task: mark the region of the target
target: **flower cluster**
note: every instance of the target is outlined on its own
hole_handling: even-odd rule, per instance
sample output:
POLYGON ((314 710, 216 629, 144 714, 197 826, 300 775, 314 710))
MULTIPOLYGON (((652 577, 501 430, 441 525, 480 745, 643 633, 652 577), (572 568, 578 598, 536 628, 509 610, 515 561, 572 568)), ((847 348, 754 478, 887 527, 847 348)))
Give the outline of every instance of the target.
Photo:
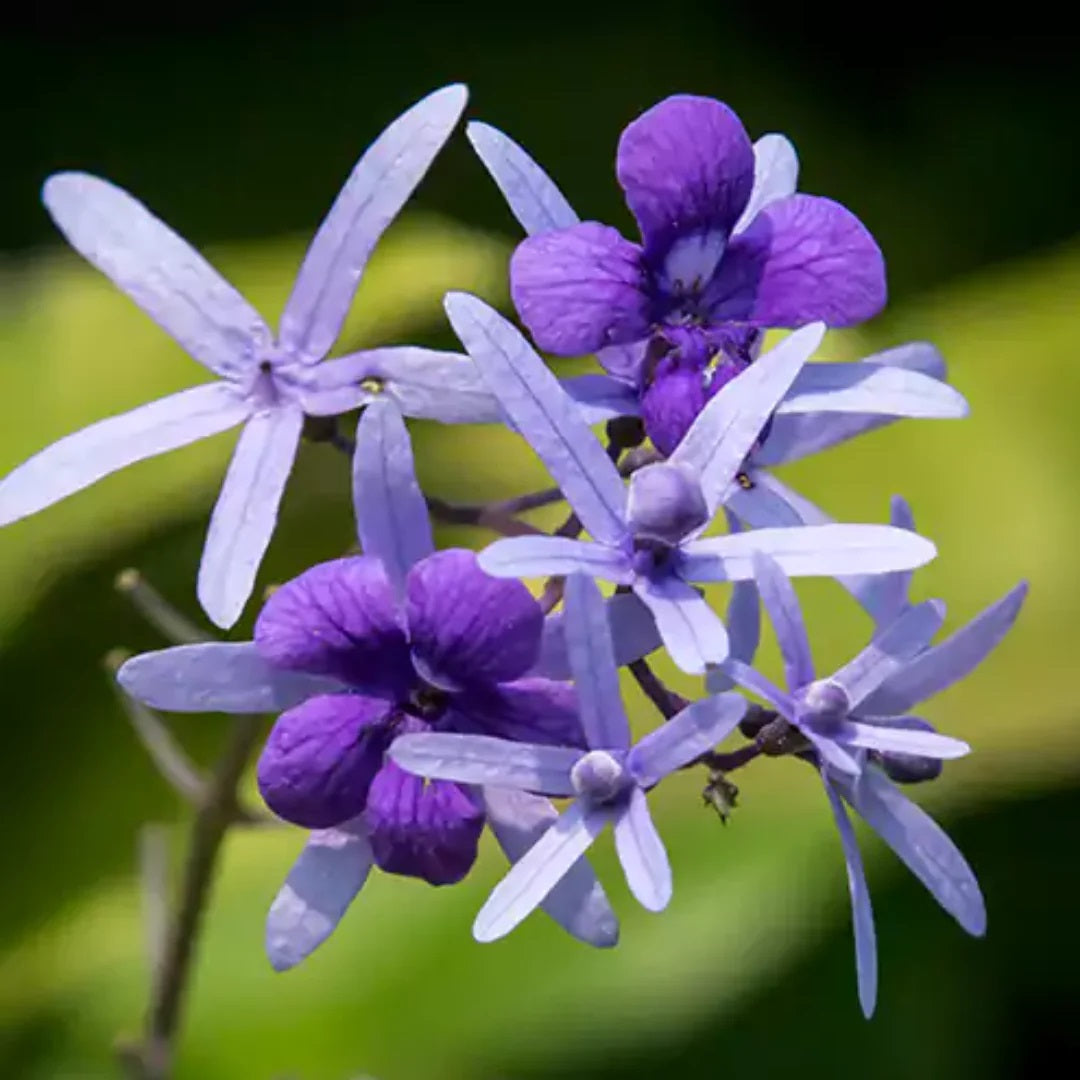
POLYGON ((619 923, 584 855, 608 824, 632 894, 649 910, 661 911, 672 897, 672 869, 648 807, 648 793, 674 772, 706 769, 711 799, 727 810, 730 772, 761 755, 793 757, 817 771, 839 832, 853 901, 859 1000, 868 1016, 876 1003, 874 919, 848 806, 871 825, 968 933, 983 934, 987 918, 975 876, 945 833, 897 786, 930 780, 969 748, 911 711, 975 669, 1013 625, 1027 590, 1022 584, 942 642, 943 603, 908 601, 910 573, 936 555, 899 498, 887 523, 838 523, 767 471, 900 418, 958 418, 967 412, 932 345, 912 342, 853 363, 812 361, 826 330, 871 318, 886 302, 884 258, 866 227, 843 205, 797 191, 797 155, 781 134, 752 141, 726 104, 692 95, 668 98, 632 122, 620 137, 615 169, 641 240, 579 217, 542 168, 500 131, 473 121, 466 134, 527 234, 510 261, 510 294, 535 346, 558 356, 594 353, 604 373, 559 380, 519 329, 477 297, 450 292, 444 308, 464 353, 395 346, 329 358, 369 255, 453 131, 467 103, 464 86, 433 92, 391 124, 358 162, 307 251, 276 333, 209 264, 130 195, 90 175, 63 173, 45 183, 44 202, 67 239, 218 378, 92 426, 47 448, 0 481, 0 523, 30 515, 130 463, 240 424, 243 428, 211 522, 198 576, 198 599, 214 624, 232 627, 249 600, 307 418, 359 412, 351 490, 361 553, 318 564, 274 591, 258 614, 252 641, 181 645, 129 659, 118 676, 129 695, 170 712, 277 713, 258 765, 258 786, 271 811, 310 832, 306 846, 268 912, 267 950, 276 969, 293 967, 330 935, 374 868, 448 886, 468 874, 487 825, 512 866, 475 919, 478 941, 502 937, 538 907, 584 943, 614 946, 619 923), (509 425, 541 459, 573 513, 553 535, 510 514, 504 536, 480 551, 435 549, 427 499, 417 481, 405 417, 509 425), (837 672, 819 677, 791 578, 833 577, 874 620, 871 642, 837 672), (659 707, 662 723, 633 743, 618 680, 628 665, 659 707), (662 687, 644 659, 661 647, 688 676, 703 677, 699 698, 689 702, 662 687), (785 690, 753 666, 764 608, 782 649, 785 690), (701 585, 732 583, 723 618, 700 589, 701 585), (540 601, 520 579, 547 577, 540 601), (792 331, 770 350, 762 347, 771 329, 792 331), (717 748, 737 731, 746 741, 731 753, 717 748), (607 420, 607 445, 593 430, 607 420))

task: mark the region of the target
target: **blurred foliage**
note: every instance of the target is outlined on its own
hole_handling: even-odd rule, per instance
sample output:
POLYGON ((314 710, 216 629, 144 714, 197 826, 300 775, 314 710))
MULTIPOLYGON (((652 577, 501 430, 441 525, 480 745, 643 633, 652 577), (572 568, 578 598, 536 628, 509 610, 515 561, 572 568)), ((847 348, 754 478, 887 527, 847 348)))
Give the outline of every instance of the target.
MULTIPOLYGON (((916 579, 920 593, 945 597, 954 628, 1026 575, 1034 587, 1018 628, 982 672, 933 703, 926 714, 978 751, 919 797, 953 827, 987 887, 991 930, 987 942, 969 942, 873 837, 864 838, 881 931, 882 991, 879 1019, 865 1026, 856 1007, 842 858, 816 779, 795 761, 761 761, 739 778, 742 805, 726 829, 700 804, 700 777, 684 775, 653 796, 676 876, 675 901, 659 918, 635 907, 606 843, 596 862, 623 919, 623 941, 614 952, 589 952, 537 915, 503 943, 479 947, 468 935, 472 917, 503 867, 490 845, 469 881, 450 890, 375 875, 332 942, 297 971, 277 977, 262 957, 262 916, 303 839, 296 829, 232 835, 205 931, 182 1042, 180 1076, 201 1080, 271 1077, 341 1080, 366 1071, 381 1080, 702 1075, 736 1070, 865 1078, 873 1054, 873 1076, 1005 1077, 1038 1059, 1032 1046, 1072 1046, 1078 1036, 1067 998, 1080 948, 1080 931, 1062 915, 1080 899, 1080 880, 1059 839, 1077 822, 1080 739, 1071 679, 1080 639, 1080 600, 1068 537, 1080 522, 1073 480, 1080 458, 1072 420, 1080 384, 1074 354, 1080 251, 1068 250, 929 293, 863 331, 830 337, 822 355, 845 359, 916 336, 939 343, 974 414, 964 423, 903 423, 784 471, 793 484, 841 519, 883 520, 891 491, 904 493, 942 555, 916 579)), ((112 700, 99 657, 116 643, 139 649, 159 644, 109 586, 118 569, 133 564, 194 616, 193 573, 228 446, 228 436, 129 470, 0 535, 0 683, 6 690, 8 762, 1 829, 10 884, 0 895, 0 1075, 25 1078, 113 1076, 112 1038, 137 1025, 148 982, 133 852, 137 828, 147 819, 183 822, 183 812, 146 763, 112 700)), ((7 468, 64 431, 192 382, 199 373, 138 311, 72 256, 15 263, 4 284, 0 466, 7 468)), ((506 245, 431 217, 397 225, 373 262, 346 332, 347 341, 446 340, 437 299, 451 285, 503 300, 506 245)), ((323 444, 305 446, 261 580, 268 584, 345 550, 352 540, 345 461, 323 444)), ((414 426, 424 486, 449 498, 497 497, 546 483, 536 458, 508 431, 414 426)), ((214 249, 210 256, 268 316, 279 310, 302 247, 278 242, 214 249)), ((832 582, 802 587, 819 665, 840 663, 866 637, 868 623, 832 582)), ((225 726, 223 718, 182 717, 173 726, 201 759, 213 755, 225 726)), ((483 543, 482 534, 454 529, 442 543, 483 543)), ((652 722, 639 700, 634 722, 652 722)), ((661 664, 676 685, 692 685, 661 664)))

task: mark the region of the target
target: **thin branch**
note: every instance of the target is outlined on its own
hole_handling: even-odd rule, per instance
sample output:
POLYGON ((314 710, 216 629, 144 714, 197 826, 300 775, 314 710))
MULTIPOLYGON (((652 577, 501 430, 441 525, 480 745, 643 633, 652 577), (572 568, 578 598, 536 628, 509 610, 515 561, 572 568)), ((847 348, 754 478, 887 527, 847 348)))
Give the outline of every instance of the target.
POLYGON ((118 574, 114 583, 117 591, 127 598, 141 615, 172 644, 191 644, 212 641, 212 637, 203 631, 169 603, 135 568, 127 568, 118 574))
POLYGON ((213 773, 194 820, 190 846, 182 877, 179 906, 168 933, 160 973, 147 1015, 144 1036, 140 1042, 120 1047, 120 1054, 132 1076, 142 1080, 165 1080, 170 1075, 176 1034, 203 916, 209 897, 222 841, 230 825, 238 817, 237 786, 260 735, 261 723, 257 716, 242 716, 235 721, 229 742, 213 773))
POLYGON ((641 689, 665 719, 670 719, 689 705, 689 701, 668 688, 652 669, 647 660, 643 658, 632 662, 627 666, 641 689))
MULTIPOLYGON (((197 805, 204 795, 207 780, 194 764, 157 714, 125 692, 113 677, 109 681, 139 741, 166 782, 187 802, 197 805)), ((105 657, 106 668, 112 677, 127 657, 123 650, 114 650, 105 657)))

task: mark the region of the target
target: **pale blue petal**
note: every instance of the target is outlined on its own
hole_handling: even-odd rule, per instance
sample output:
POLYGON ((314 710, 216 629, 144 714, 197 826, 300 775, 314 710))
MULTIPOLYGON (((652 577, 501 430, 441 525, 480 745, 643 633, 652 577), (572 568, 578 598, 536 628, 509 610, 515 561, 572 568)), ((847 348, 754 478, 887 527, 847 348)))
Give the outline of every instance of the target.
POLYGON ((583 754, 579 749, 519 743, 486 735, 471 735, 446 732, 422 732, 398 736, 390 746, 389 757, 404 770, 428 779, 448 780, 460 783, 502 786, 557 796, 568 796, 575 793, 570 780, 570 771, 583 754))
POLYGON ((845 861, 852 909, 859 1002, 865 1017, 869 1019, 873 1014, 876 1004, 878 977, 876 937, 872 907, 862 860, 855 833, 842 802, 827 777, 823 776, 825 789, 841 840, 845 861))
POLYGON ((857 782, 837 780, 837 785, 845 798, 884 840, 931 893, 941 906, 954 917, 967 932, 981 937, 986 931, 986 913, 984 901, 974 874, 957 848, 937 823, 874 768, 867 768, 857 782))
POLYGON ((865 765, 865 755, 857 750, 852 752, 845 746, 831 737, 818 734, 813 728, 799 724, 799 728, 817 753, 822 766, 835 778, 843 776, 854 778, 863 770, 865 765))
POLYGON ((580 413, 588 426, 622 416, 636 416, 640 411, 639 398, 633 387, 621 380, 607 375, 588 374, 561 380, 561 384, 565 392, 578 404, 580 413))
POLYGON ((466 135, 508 204, 513 215, 529 235, 568 227, 578 223, 579 218, 555 183, 522 147, 499 130, 485 123, 473 121, 466 125, 466 135))
POLYGON ((733 657, 729 657, 723 665, 723 669, 735 683, 761 699, 790 721, 795 716, 795 706, 790 696, 775 686, 767 679, 747 664, 733 657))
POLYGON ((829 524, 789 528, 766 528, 744 533, 692 541, 684 545, 679 567, 679 574, 690 581, 710 582, 746 579, 753 576, 753 553, 760 550, 772 556, 789 576, 810 576, 881 572, 923 565, 935 556, 937 550, 929 540, 905 530, 881 525, 829 524))
MULTIPOLYGON (((658 649, 662 644, 652 614, 633 593, 617 593, 607 599, 608 622, 616 665, 622 667, 658 649)), ((545 620, 540 655, 530 674, 557 680, 569 680, 571 675, 566 649, 564 612, 560 611, 548 616, 545 620)))
POLYGON ((968 405, 962 395, 946 383, 918 372, 887 365, 862 361, 851 363, 815 363, 804 366, 776 411, 780 414, 831 413, 869 413, 899 417, 949 419, 968 415, 968 405))
POLYGON ((793 145, 783 134, 769 133, 754 142, 754 182, 749 201, 732 230, 733 236, 745 230, 761 210, 772 202, 795 193, 798 179, 798 157, 793 145))
POLYGON ((614 823, 615 846, 631 892, 643 907, 652 912, 662 911, 670 902, 672 894, 672 874, 667 854, 649 812, 644 791, 637 786, 631 789, 628 803, 617 812, 614 823))
POLYGON ((627 759, 627 768, 641 786, 647 788, 656 784, 667 775, 689 764, 724 740, 736 727, 746 711, 746 701, 738 694, 726 693, 707 697, 691 703, 674 717, 647 735, 634 746, 627 759))
POLYGON ((554 376, 516 328, 481 300, 464 293, 449 293, 444 302, 451 323, 517 430, 521 432, 547 467, 589 533, 598 540, 616 544, 625 534, 626 491, 622 478, 571 399, 554 376))
MULTIPOLYGON (((879 629, 900 617, 909 606, 909 592, 913 574, 911 570, 871 576, 867 578, 852 577, 843 583, 872 615, 879 629)), ((890 522, 893 526, 915 532, 916 528, 913 514, 909 505, 902 496, 893 496, 890 505, 890 522)))
POLYGON ((754 554, 754 576, 762 601, 772 623, 781 653, 787 686, 792 691, 805 686, 814 680, 815 672, 810 645, 798 599, 789 579, 775 560, 760 550, 754 554))
POLYGON ((811 523, 804 520, 786 495, 790 489, 759 468, 748 468, 742 473, 751 486, 747 487, 737 481, 732 483, 722 497, 723 504, 729 513, 751 528, 768 528, 791 527, 811 523))
POLYGON ((508 934, 546 898, 577 862, 610 820, 609 812, 587 808, 581 801, 574 801, 511 869, 493 891, 474 921, 473 934, 477 941, 490 942, 508 934))
MULTIPOLYGON (((571 935, 594 947, 612 947, 618 943, 619 929, 618 922, 604 891, 587 860, 582 857, 575 862, 542 902, 541 908, 571 935)), ((510 789, 487 787, 482 792, 488 824, 510 862, 515 864, 525 855, 558 818, 557 810, 546 798, 510 789)))
POLYGON ((576 573, 582 573, 618 584, 627 584, 633 579, 633 573, 628 558, 619 551, 601 544, 552 536, 524 536, 497 540, 478 554, 480 567, 491 575, 499 577, 538 577, 550 575, 564 576, 576 573))
POLYGON ((926 648, 943 623, 945 612, 944 604, 937 600, 930 600, 913 607, 878 632, 869 645, 829 679, 844 688, 852 712, 891 675, 903 669, 910 660, 926 648))
POLYGON ((378 558, 397 589, 402 593, 409 568, 435 551, 425 499, 416 478, 409 434, 398 410, 389 400, 379 400, 365 408, 358 425, 353 463, 353 498, 359 537, 364 554, 378 558))
POLYGON ((312 832, 305 847, 271 906, 266 923, 266 950, 271 964, 276 971, 285 971, 297 965, 329 937, 366 881, 373 863, 372 851, 358 819, 355 823, 312 832))
POLYGON ((961 740, 939 734, 935 732, 869 724, 849 720, 839 723, 835 733, 837 739, 847 745, 887 753, 901 753, 942 760, 952 760, 967 755, 971 749, 969 745, 961 740))
POLYGON ((211 518, 198 576, 197 593, 205 612, 218 627, 229 628, 237 621, 254 586, 256 575, 276 525, 280 501, 297 452, 304 416, 296 406, 284 405, 254 415, 243 428, 211 518))
POLYGON ((896 715, 910 711, 917 704, 939 693, 972 672, 1000 642, 1015 622, 1029 588, 1024 581, 970 622, 941 643, 923 653, 886 681, 864 703, 863 712, 884 715, 896 715))
POLYGON ((101 421, 57 441, 16 468, 0 482, 0 526, 32 514, 79 491, 123 467, 224 431, 245 421, 252 407, 226 383, 213 383, 195 387, 101 421))
POLYGON ((111 280, 198 361, 220 375, 236 378, 255 366, 258 347, 270 344, 272 334, 258 313, 199 253, 123 189, 86 173, 57 173, 47 180, 41 193, 47 210, 74 248, 111 280))
POLYGON ((307 372, 307 382, 299 391, 299 399, 306 413, 316 416, 336 415, 353 410, 384 396, 393 401, 404 416, 449 424, 466 423, 503 423, 502 411, 471 359, 461 354, 410 346, 394 346, 362 351, 316 365, 307 372))
POLYGON ((633 590, 651 612, 662 640, 674 664, 689 674, 703 674, 708 666, 721 663, 728 655, 729 645, 727 632, 722 622, 696 590, 678 578, 673 577, 634 580, 633 590))
POLYGON ((308 249, 281 318, 279 339, 283 347, 310 364, 324 357, 337 338, 369 256, 383 233, 410 197, 453 130, 466 105, 467 91, 463 85, 452 85, 433 92, 398 117, 375 140, 354 167, 308 249))
POLYGON ((344 691, 344 687, 333 679, 277 669, 262 658, 253 642, 210 642, 180 646, 138 655, 125 662, 117 673, 117 680, 127 693, 148 706, 168 712, 274 713, 282 712, 313 696, 344 691))
POLYGON ((599 591, 591 579, 575 573, 566 580, 564 603, 566 615, 564 629, 569 664, 577 692, 580 717, 588 746, 594 749, 627 749, 630 744, 630 729, 622 701, 606 607, 599 591))
MULTIPOLYGON (((824 412, 815 414, 779 414, 775 418, 765 444, 753 454, 755 464, 766 466, 792 461, 829 448, 865 433, 893 423, 897 417, 875 414, 857 414, 824 412)), ((912 342, 868 356, 861 362, 894 367, 923 374, 941 381, 945 379, 945 364, 937 348, 925 342, 912 342)))
POLYGON ((684 465, 699 477, 708 507, 714 512, 732 481, 760 436, 762 429, 803 365, 821 343, 825 330, 824 323, 815 323, 795 331, 720 390, 699 415, 670 458, 672 462, 684 465))

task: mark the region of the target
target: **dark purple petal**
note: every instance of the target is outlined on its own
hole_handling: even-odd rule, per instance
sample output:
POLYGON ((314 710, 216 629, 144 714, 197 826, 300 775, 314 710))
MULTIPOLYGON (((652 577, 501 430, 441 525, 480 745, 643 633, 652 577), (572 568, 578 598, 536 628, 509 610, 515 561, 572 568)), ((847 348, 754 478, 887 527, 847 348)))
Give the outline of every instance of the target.
POLYGON ((527 238, 516 249, 510 261, 511 296, 521 318, 541 349, 560 355, 573 356, 593 352, 607 345, 632 343, 646 336, 649 324, 649 299, 646 293, 641 248, 627 241, 615 229, 591 221, 573 227, 527 238))
POLYGON ((372 781, 381 766, 390 738, 390 707, 386 701, 355 695, 337 694, 314 697, 281 715, 274 726, 258 763, 257 773, 260 792, 269 807, 282 818, 308 828, 327 828, 354 817, 363 810, 372 781))
POLYGON ((638 222, 650 261, 665 259, 676 242, 717 233, 721 246, 749 200, 754 180, 754 154, 751 142, 736 114, 719 100, 676 94, 648 110, 626 128, 619 142, 616 171, 630 208, 638 222))
POLYGON ((412 567, 406 581, 406 610, 414 659, 425 678, 448 689, 471 685, 512 681, 531 669, 538 655, 544 615, 535 599, 520 581, 495 578, 480 570, 475 552, 452 548, 436 553, 412 567))
POLYGON ((491 735, 514 741, 577 747, 586 746, 578 711, 577 696, 569 684, 533 677, 498 686, 472 690, 460 695, 455 695, 451 710, 442 726, 462 733, 491 735))
POLYGON ((454 884, 464 877, 475 861, 479 837, 484 823, 484 813, 460 785, 445 781, 427 781, 406 772, 388 760, 371 786, 364 818, 376 864, 386 872, 420 878, 434 885, 454 884))
POLYGON ((379 560, 367 557, 355 557, 319 564, 279 588, 266 603, 255 625, 255 643, 262 657, 279 668, 333 676, 371 694, 395 696, 405 692, 414 679, 406 639, 393 588, 379 560))
POLYGON ((765 207, 745 233, 733 240, 705 297, 712 319, 746 321, 762 327, 797 327, 820 319, 832 327, 852 326, 873 316, 883 308, 886 298, 884 258, 872 236, 852 213, 832 200, 806 195, 796 195, 765 207))
POLYGON ((675 357, 665 357, 657 367, 656 374, 641 400, 641 416, 648 436, 658 451, 668 457, 675 449, 704 407, 709 398, 703 369, 696 365, 684 363, 675 357))

